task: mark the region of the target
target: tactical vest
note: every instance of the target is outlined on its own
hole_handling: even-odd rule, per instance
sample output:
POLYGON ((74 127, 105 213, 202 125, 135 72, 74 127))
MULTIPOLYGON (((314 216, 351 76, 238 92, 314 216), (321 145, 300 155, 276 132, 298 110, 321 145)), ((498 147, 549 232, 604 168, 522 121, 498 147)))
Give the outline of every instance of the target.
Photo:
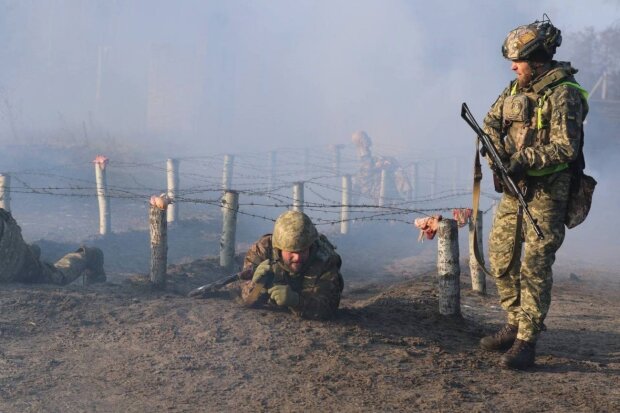
MULTIPOLYGON (((575 88, 579 91, 586 102, 588 98, 588 92, 577 83, 568 72, 561 68, 551 69, 548 74, 524 91, 518 91, 518 80, 513 81, 511 88, 510 96, 505 98, 502 110, 503 127, 507 135, 504 143, 508 153, 515 153, 523 148, 541 146, 549 143, 550 121, 552 108, 547 99, 559 85, 565 85, 575 88)), ((539 169, 531 169, 526 172, 530 176, 543 176, 564 170, 569 167, 568 162, 539 169)))

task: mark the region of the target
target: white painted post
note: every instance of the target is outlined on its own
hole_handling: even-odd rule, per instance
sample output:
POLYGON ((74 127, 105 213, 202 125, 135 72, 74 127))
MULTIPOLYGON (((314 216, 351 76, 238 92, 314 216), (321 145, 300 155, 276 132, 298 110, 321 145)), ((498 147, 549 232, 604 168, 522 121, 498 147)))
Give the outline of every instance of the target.
POLYGON ((225 191, 232 189, 233 168, 234 164, 234 155, 228 154, 224 156, 223 172, 222 177, 222 189, 225 191))
POLYGON ((469 220, 469 266, 472 285, 472 290, 482 295, 486 295, 486 289, 485 274, 479 266, 474 253, 474 231, 476 228, 478 249, 482 255, 481 257, 484 265, 482 234, 483 226, 483 215, 480 209, 477 213, 476 225, 474 228, 473 217, 469 220))
POLYGON ((170 158, 167 161, 167 197, 171 202, 167 209, 167 222, 172 224, 178 220, 178 216, 179 212, 178 209, 177 196, 179 185, 179 160, 170 158))
POLYGON ((452 219, 444 219, 439 222, 438 233, 438 253, 437 257, 438 281, 438 289, 439 313, 443 315, 453 316, 460 315, 460 273, 459 258, 458 229, 457 222, 452 219))
POLYGON ((385 204, 386 178, 387 180, 387 171, 386 169, 382 169, 381 171, 380 186, 379 198, 378 205, 380 206, 384 206, 385 204))
POLYGON ((228 271, 232 270, 234 262, 236 226, 238 207, 238 192, 234 191, 226 191, 222 199, 223 217, 223 226, 220 244, 220 266, 224 268, 228 271))
POLYGON ((150 240, 151 248, 150 275, 150 281, 155 288, 161 289, 165 288, 167 271, 167 253, 168 249, 167 242, 167 209, 169 200, 165 196, 155 196, 151 197, 149 213, 150 240))
POLYGON ((349 230, 350 209, 351 197, 351 175, 344 175, 342 178, 342 193, 341 226, 340 230, 341 234, 347 234, 349 230))
POLYGON ((304 206, 304 182, 295 182, 293 186, 293 206, 292 210, 295 211, 303 212, 304 206))
POLYGON ((110 233, 111 231, 110 201, 107 195, 107 186, 106 171, 105 169, 110 159, 102 155, 97 155, 94 161, 96 177, 96 187, 99 209, 99 234, 104 236, 110 233))
POLYGON ((11 211, 10 203, 11 199, 10 190, 10 174, 6 173, 0 173, 0 207, 6 211, 11 211))

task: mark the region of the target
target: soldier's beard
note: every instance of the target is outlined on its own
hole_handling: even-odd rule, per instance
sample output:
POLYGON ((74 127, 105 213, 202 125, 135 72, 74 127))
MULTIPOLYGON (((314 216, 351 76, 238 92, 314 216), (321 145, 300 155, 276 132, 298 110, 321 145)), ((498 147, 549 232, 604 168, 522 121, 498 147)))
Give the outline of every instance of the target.
POLYGON ((528 86, 530 83, 532 79, 532 74, 530 71, 529 73, 525 73, 519 74, 517 76, 518 83, 520 88, 524 88, 528 86))

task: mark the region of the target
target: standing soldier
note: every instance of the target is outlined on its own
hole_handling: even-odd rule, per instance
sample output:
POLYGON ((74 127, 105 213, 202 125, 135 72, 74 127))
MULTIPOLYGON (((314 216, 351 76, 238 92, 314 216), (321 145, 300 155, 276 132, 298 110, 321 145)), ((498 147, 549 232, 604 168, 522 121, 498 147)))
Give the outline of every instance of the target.
POLYGON ((528 221, 524 221, 522 233, 517 233, 518 205, 515 197, 505 191, 495 215, 489 242, 489 258, 492 273, 496 275, 496 282, 502 307, 507 313, 507 324, 495 334, 482 338, 481 347, 486 350, 509 350, 502 356, 501 365, 508 368, 525 369, 534 365, 536 342, 541 331, 545 330, 544 321, 551 303, 552 269, 556 252, 564 241, 566 215, 572 171, 583 159, 583 123, 588 111, 587 94, 572 77, 577 71, 567 62, 551 60, 561 43, 561 31, 555 27, 545 14, 543 20, 516 28, 507 35, 502 48, 503 56, 510 61, 516 77, 497 99, 484 120, 484 130, 491 138, 510 175, 525 193, 525 198, 544 235, 544 239, 539 239, 528 221), (521 262, 517 259, 512 267, 508 268, 512 255, 520 258, 523 249, 524 253, 521 262))
POLYGON ((103 266, 103 253, 99 248, 81 247, 77 251, 66 255, 53 265, 40 260, 40 248, 35 245, 28 245, 22 238, 21 229, 12 216, 10 212, 0 208, 0 282, 49 283, 61 285, 68 284, 84 274, 86 283, 104 282, 106 278, 103 266))
POLYGON ((357 131, 352 136, 352 141, 356 147, 358 157, 360 161, 360 168, 358 173, 355 178, 355 185, 358 191, 378 202, 380 196, 381 176, 382 170, 385 170, 387 175, 385 182, 386 188, 384 188, 385 197, 394 201, 400 198, 408 199, 411 195, 412 189, 408 175, 395 158, 384 156, 374 157, 371 152, 372 140, 364 131, 357 131))
POLYGON ((252 275, 252 279, 242 284, 242 300, 246 305, 269 304, 290 309, 295 314, 304 318, 319 319, 331 318, 338 308, 343 287, 343 279, 340 273, 341 260, 334 247, 323 234, 319 234, 308 216, 298 211, 287 211, 280 215, 275 222, 273 233, 265 235, 252 245, 246 255, 244 263, 244 273, 252 275))

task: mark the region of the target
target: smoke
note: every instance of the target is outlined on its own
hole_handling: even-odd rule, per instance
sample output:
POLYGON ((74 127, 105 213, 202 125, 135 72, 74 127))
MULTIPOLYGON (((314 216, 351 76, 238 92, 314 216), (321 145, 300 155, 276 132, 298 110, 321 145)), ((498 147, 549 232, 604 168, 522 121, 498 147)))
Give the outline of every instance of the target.
MULTIPOLYGON (((454 2, 428 2, 399 0, 273 1, 57 0, 21 1, 1 0, 0 11, 0 140, 9 145, 48 142, 93 145, 105 149, 118 143, 171 156, 243 151, 265 151, 282 147, 306 147, 348 142, 352 132, 363 128, 374 138, 376 145, 419 158, 468 155, 473 151, 473 136, 459 116, 460 103, 466 100, 479 120, 513 75, 500 55, 500 46, 508 30, 548 14, 565 33, 591 26, 600 29, 619 20, 618 2, 596 1, 568 6, 560 0, 505 2, 482 1, 454 2)), ((566 240, 569 247, 597 237, 584 227, 573 231, 566 240)), ((611 199, 602 194, 591 214, 603 215, 611 199)), ((597 195, 610 188, 602 171, 597 195)), ((569 58, 560 47, 558 58, 569 58)))

